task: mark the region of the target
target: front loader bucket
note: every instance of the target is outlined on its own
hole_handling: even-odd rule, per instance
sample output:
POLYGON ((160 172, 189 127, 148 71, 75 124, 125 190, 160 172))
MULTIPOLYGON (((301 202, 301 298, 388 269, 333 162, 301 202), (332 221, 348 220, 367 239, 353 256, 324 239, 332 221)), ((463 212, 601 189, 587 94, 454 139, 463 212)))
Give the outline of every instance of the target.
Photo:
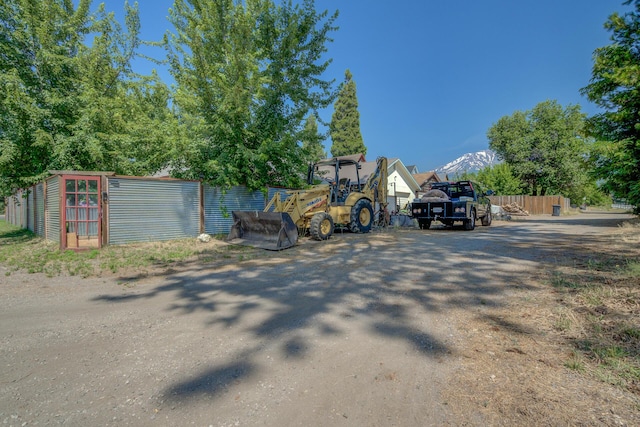
POLYGON ((274 212, 250 211, 232 211, 232 214, 234 223, 227 238, 230 243, 234 244, 251 246, 269 250, 281 250, 294 246, 297 241, 298 235, 298 231, 296 226, 288 213, 274 212))

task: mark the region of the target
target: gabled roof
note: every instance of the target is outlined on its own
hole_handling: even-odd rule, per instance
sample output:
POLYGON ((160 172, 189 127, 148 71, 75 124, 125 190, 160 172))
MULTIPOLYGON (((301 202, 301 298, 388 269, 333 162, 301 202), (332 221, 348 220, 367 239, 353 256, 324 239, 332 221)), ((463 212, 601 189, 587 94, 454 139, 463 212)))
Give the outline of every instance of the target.
POLYGON ((389 158, 388 171, 397 171, 398 173, 409 187, 411 188, 411 191, 417 191, 420 189, 419 184, 409 172, 406 167, 403 163, 399 158, 389 158))
POLYGON ((415 175, 419 173, 416 165, 407 165, 406 167, 410 174, 415 175))
POLYGON ((431 172, 427 172, 423 173, 415 174, 413 176, 416 181, 421 187, 424 183, 429 182, 440 182, 442 181, 436 172, 432 171, 431 172))

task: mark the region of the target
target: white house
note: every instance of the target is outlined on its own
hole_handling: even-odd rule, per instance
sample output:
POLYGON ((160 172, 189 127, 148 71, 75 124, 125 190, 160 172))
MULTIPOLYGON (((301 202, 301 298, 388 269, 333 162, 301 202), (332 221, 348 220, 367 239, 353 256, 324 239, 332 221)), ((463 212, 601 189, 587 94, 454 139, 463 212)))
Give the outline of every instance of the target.
POLYGON ((389 159, 388 168, 388 195, 389 211, 394 212, 401 211, 407 208, 407 204, 412 202, 420 190, 420 186, 413 176, 405 166, 400 159, 395 158, 389 159))

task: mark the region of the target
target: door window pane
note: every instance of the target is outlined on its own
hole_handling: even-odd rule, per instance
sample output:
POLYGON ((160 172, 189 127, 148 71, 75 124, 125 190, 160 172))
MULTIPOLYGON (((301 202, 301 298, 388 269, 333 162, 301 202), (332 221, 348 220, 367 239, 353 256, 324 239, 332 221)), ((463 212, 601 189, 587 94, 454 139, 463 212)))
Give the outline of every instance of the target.
POLYGON ((67 220, 76 220, 76 209, 74 208, 67 208, 66 211, 66 216, 67 220))
POLYGON ((85 222, 79 222, 77 226, 78 227, 78 231, 77 232, 78 236, 87 236, 87 223, 85 222))
POLYGON ((88 233, 89 236, 97 236, 98 234, 98 223, 96 222, 89 222, 88 224, 89 228, 88 233))
POLYGON ((89 211, 89 220, 92 221, 97 221, 98 219, 98 209, 96 208, 90 208, 89 211))
POLYGON ((67 233, 77 233, 77 236, 92 239, 99 236, 100 223, 99 198, 99 188, 100 184, 97 178, 81 179, 65 179, 65 203, 66 229, 67 233))

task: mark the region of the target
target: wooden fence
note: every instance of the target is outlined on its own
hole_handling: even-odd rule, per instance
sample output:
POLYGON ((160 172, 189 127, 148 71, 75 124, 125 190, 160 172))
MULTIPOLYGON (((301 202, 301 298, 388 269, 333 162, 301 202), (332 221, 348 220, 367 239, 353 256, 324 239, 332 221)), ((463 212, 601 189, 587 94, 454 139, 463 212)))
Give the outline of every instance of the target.
POLYGON ((570 203, 570 199, 559 196, 520 196, 490 196, 490 198, 492 205, 500 206, 509 205, 514 203, 532 215, 553 214, 553 205, 560 205, 560 212, 568 212, 571 208, 570 203))

